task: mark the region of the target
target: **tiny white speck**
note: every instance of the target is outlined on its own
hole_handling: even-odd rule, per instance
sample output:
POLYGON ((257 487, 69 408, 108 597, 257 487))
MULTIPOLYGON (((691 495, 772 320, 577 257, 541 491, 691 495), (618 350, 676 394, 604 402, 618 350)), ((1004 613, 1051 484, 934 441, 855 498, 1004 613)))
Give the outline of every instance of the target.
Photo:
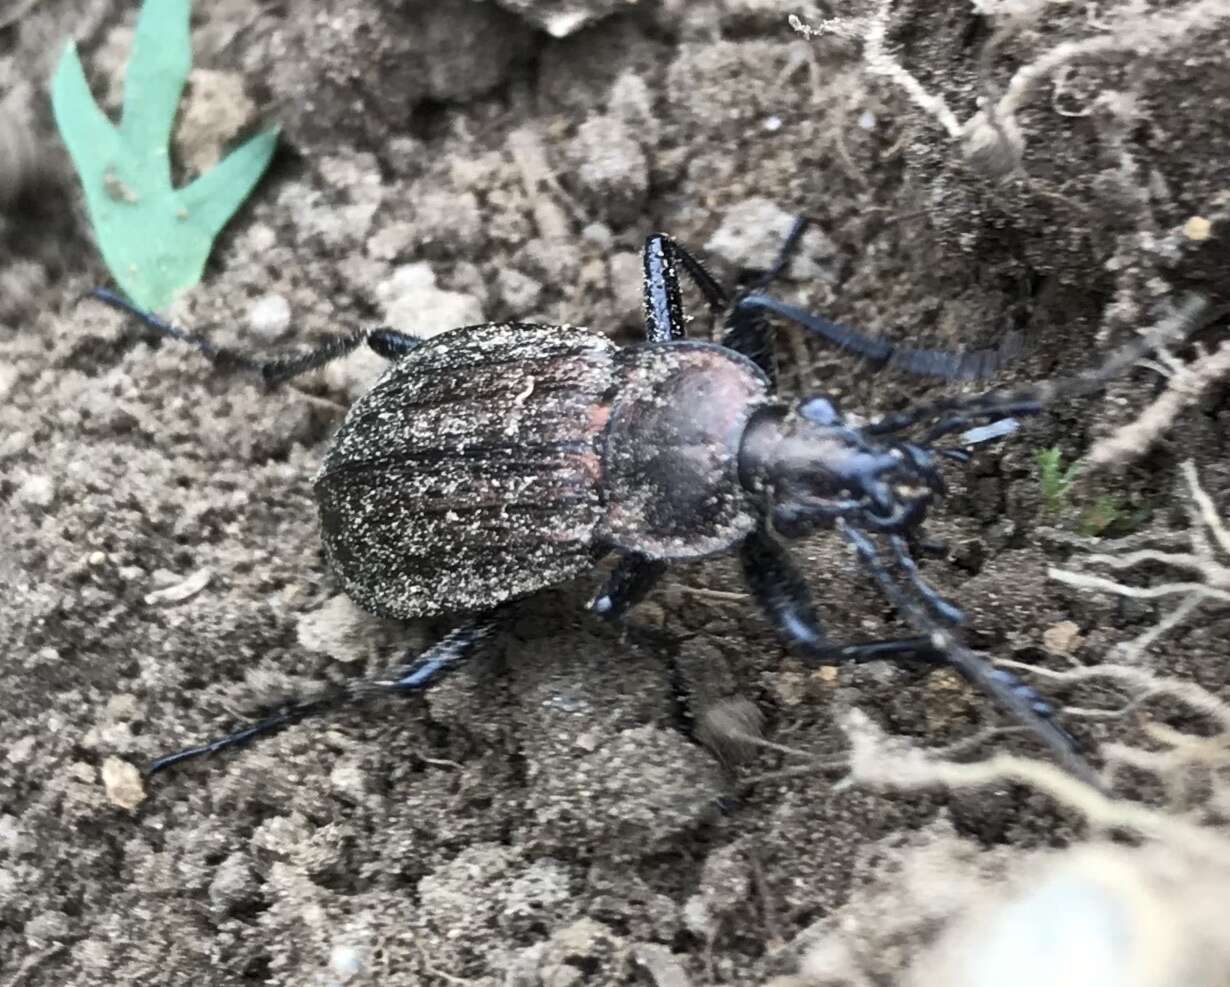
POLYGON ((782 128, 783 122, 779 116, 775 115, 771 115, 763 121, 763 128, 769 132, 776 132, 782 128))
POLYGON ((360 973, 363 968, 363 963, 358 951, 353 946, 338 945, 332 949, 330 957, 330 966, 334 974, 344 981, 353 977, 360 973))
POLYGON ((875 114, 870 111, 864 111, 859 117, 857 123, 860 128, 869 131, 875 129, 877 122, 875 114))

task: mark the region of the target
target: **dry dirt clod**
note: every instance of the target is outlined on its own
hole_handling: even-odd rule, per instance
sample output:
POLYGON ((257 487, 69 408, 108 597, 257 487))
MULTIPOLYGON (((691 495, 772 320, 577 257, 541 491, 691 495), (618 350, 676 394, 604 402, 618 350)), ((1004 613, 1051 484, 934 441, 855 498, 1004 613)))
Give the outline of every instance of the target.
POLYGON ((117 757, 107 757, 101 768, 101 776, 108 801, 115 806, 128 810, 134 809, 146 799, 146 793, 140 771, 133 765, 117 757))

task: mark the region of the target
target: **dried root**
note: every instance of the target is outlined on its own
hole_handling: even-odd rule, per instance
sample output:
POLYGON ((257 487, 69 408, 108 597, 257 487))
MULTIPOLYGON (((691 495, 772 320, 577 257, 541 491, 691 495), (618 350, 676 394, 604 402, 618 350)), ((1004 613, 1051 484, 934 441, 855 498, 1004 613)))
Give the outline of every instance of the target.
MULTIPOLYGON (((1230 602, 1230 569, 1218 559, 1218 550, 1230 560, 1230 532, 1201 485, 1193 464, 1189 459, 1181 467, 1188 493, 1191 522, 1188 532, 1189 551, 1183 552, 1146 548, 1114 554, 1094 554, 1083 557, 1083 565, 1119 571, 1128 570, 1146 563, 1155 563, 1175 569, 1187 577, 1146 586, 1129 585, 1101 575, 1056 568, 1047 570, 1050 577, 1079 589, 1137 599, 1180 598, 1177 606, 1168 612, 1153 626, 1131 641, 1119 646, 1119 658, 1126 662, 1138 662, 1150 646, 1189 617, 1206 601, 1230 602)), ((1230 353, 1230 345, 1221 348, 1230 353)))
MULTIPOLYGON (((885 45, 893 0, 878 0, 870 16, 863 18, 830 18, 811 26, 792 14, 789 24, 806 38, 833 36, 861 42, 868 72, 891 80, 916 104, 939 123, 952 139, 960 141, 965 158, 989 173, 1005 176, 1018 168, 1024 153, 1024 140, 1016 113, 1033 97, 1044 82, 1075 62, 1114 55, 1157 55, 1174 47, 1196 31, 1230 17, 1230 6, 1222 0, 1196 0, 1186 6, 1153 14, 1135 14, 1100 26, 1100 33, 1058 44, 1015 72, 1004 92, 962 122, 941 96, 928 92, 885 45)), ((1035 15, 1042 4, 975 3, 983 12, 1018 19, 1035 15)))

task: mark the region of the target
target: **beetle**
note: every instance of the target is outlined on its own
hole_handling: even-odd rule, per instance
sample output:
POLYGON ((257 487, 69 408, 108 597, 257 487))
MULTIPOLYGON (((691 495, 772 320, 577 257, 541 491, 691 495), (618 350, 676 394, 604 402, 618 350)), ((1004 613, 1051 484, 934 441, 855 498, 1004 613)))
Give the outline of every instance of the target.
POLYGON ((386 327, 341 334, 308 353, 265 361, 216 346, 101 289, 94 294, 168 337, 190 344, 221 368, 257 372, 268 385, 277 385, 366 345, 392 362, 374 386, 349 408, 315 478, 324 555, 346 594, 371 613, 403 620, 450 614, 459 620, 454 630, 395 673, 310 700, 294 702, 226 737, 156 759, 149 772, 245 742, 312 714, 371 694, 421 692, 464 661, 498 628, 512 602, 587 571, 609 553, 619 557, 589 609, 616 620, 647 595, 670 563, 736 551, 752 594, 788 648, 809 662, 831 664, 888 658, 951 665, 1025 724, 1077 774, 1093 777, 1072 739, 1055 721, 1051 706, 1031 687, 968 649, 957 634, 963 613, 922 580, 912 553, 929 506, 944 490, 939 461, 969 459, 969 445, 1012 429, 1016 415, 1036 413, 1052 400, 1094 390, 1152 344, 1134 341, 1093 375, 932 403, 858 426, 844 417, 833 398, 818 394, 787 403, 779 398, 769 316, 776 314, 871 363, 926 376, 970 379, 995 369, 1002 351, 954 352, 894 346, 764 294, 785 268, 808 224, 799 219, 769 270, 744 272, 731 296, 693 255, 665 233, 648 236, 643 254, 645 343, 623 348, 591 329, 509 322, 469 325, 424 340, 386 327), (916 633, 906 637, 844 645, 831 643, 784 542, 826 528, 838 531, 916 633), (693 282, 724 329, 720 342, 686 339, 681 277, 693 282), (964 432, 965 446, 939 446, 937 441, 981 420, 992 424, 964 432), (897 436, 929 420, 935 424, 915 441, 897 436))

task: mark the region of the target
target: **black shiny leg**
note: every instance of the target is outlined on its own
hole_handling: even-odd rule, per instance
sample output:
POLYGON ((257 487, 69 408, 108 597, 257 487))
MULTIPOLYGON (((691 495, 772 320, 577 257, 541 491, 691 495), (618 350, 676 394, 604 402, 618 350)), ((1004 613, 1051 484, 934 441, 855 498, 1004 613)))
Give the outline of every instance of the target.
POLYGON ((791 651, 812 664, 820 665, 864 662, 885 659, 920 661, 930 664, 944 664, 947 657, 935 649, 928 637, 920 636, 839 645, 829 642, 814 606, 808 587, 784 548, 762 529, 749 535, 740 548, 740 558, 747 583, 782 640, 791 651))
POLYGON ((172 325, 105 289, 96 289, 90 294, 104 303, 133 315, 148 327, 165 336, 190 345, 222 370, 238 369, 258 373, 267 385, 278 384, 319 368, 348 354, 363 344, 387 359, 395 360, 419 346, 422 340, 386 327, 361 330, 339 335, 327 340, 315 349, 301 354, 262 360, 213 344, 203 337, 172 325))
POLYGON ((893 579, 871 539, 840 518, 834 526, 854 549, 887 598, 916 630, 924 632, 938 656, 970 682, 999 703, 1019 722, 1026 726, 1062 760, 1069 770, 1091 784, 1098 785, 1095 773, 1080 753, 1076 740, 1054 720, 1054 707, 1033 688, 1008 671, 997 668, 964 645, 953 632, 937 625, 924 606, 911 599, 893 579))
POLYGON ((752 360, 767 376, 774 392, 777 388, 778 378, 773 332, 766 310, 742 306, 738 303, 749 294, 765 290, 784 272, 800 245, 809 223, 806 217, 797 217, 773 263, 767 270, 745 270, 740 273, 735 301, 728 311, 722 343, 752 360))
POLYGON ((964 613, 959 607, 944 598, 923 579, 911 552, 908 540, 900 535, 892 535, 889 540, 896 560, 915 590, 936 617, 948 624, 960 624, 964 622, 964 613))
POLYGON ((647 596, 667 568, 666 562, 649 559, 639 553, 622 556, 603 585, 588 605, 592 613, 609 620, 617 620, 647 596))
POLYGON ((897 345, 884 338, 870 336, 766 295, 756 289, 739 299, 735 306, 750 313, 769 312, 785 317, 843 350, 868 362, 874 370, 890 367, 916 376, 949 379, 972 379, 993 374, 1015 355, 1015 339, 1000 348, 963 352, 914 348, 897 345))
POLYGON ((271 734, 311 716, 363 701, 379 694, 402 694, 424 690, 472 655, 475 649, 495 632, 503 619, 500 611, 460 626, 411 662, 375 679, 362 679, 314 699, 292 702, 268 716, 219 739, 157 758, 146 769, 146 774, 153 774, 187 760, 243 745, 260 736, 271 734))
POLYGON ((658 233, 647 237, 643 252, 644 283, 644 310, 647 342, 657 343, 684 338, 686 333, 679 274, 682 269, 696 283, 712 312, 719 313, 725 310, 729 303, 725 292, 699 261, 673 239, 665 234, 658 233))

